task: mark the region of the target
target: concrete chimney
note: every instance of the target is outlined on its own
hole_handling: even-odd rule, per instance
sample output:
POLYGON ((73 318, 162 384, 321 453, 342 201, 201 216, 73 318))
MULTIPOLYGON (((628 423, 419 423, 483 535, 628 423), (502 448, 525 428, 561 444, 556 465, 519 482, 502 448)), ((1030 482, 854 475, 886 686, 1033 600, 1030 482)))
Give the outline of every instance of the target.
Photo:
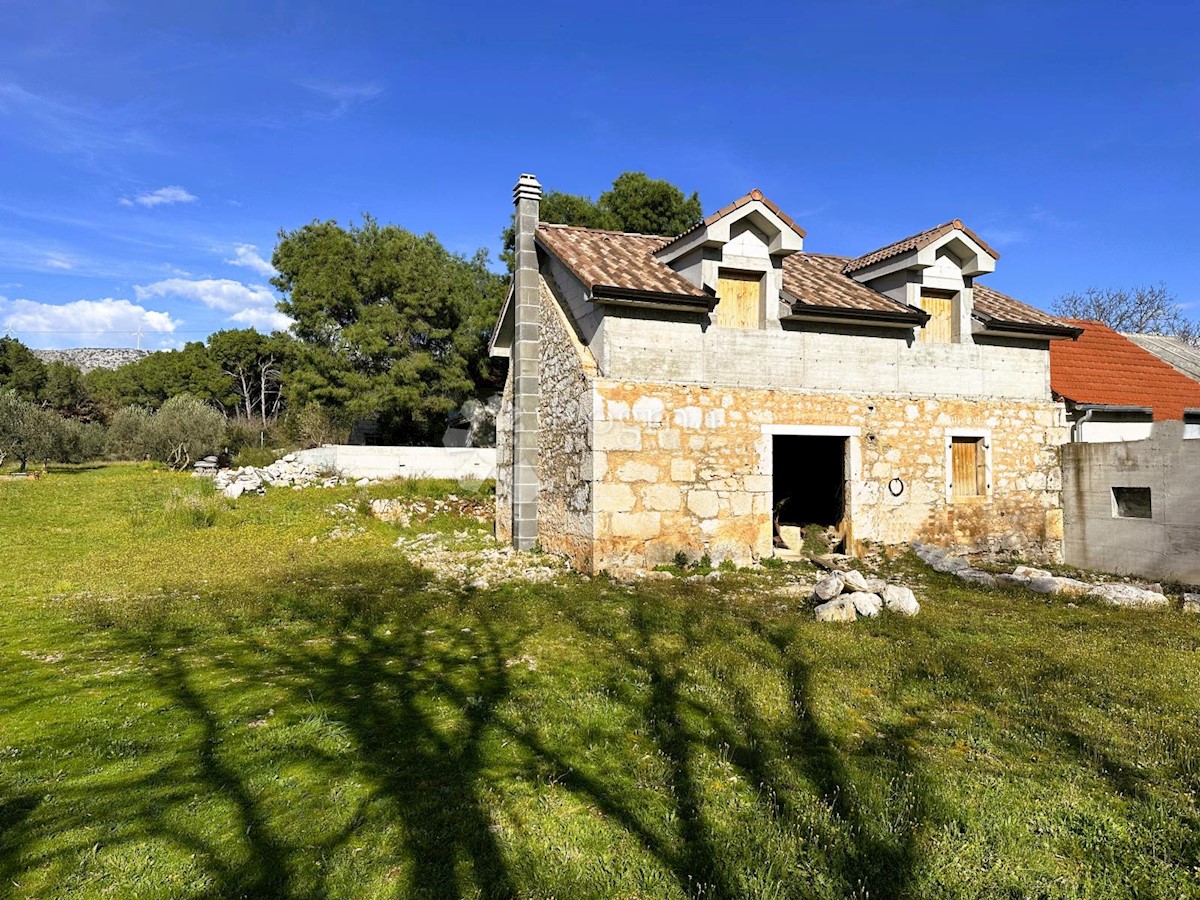
POLYGON ((542 189, 534 175, 522 174, 512 192, 516 209, 515 236, 514 298, 515 326, 510 359, 513 382, 513 429, 512 532, 514 548, 527 551, 537 543, 539 360, 540 311, 539 271, 535 243, 542 189))

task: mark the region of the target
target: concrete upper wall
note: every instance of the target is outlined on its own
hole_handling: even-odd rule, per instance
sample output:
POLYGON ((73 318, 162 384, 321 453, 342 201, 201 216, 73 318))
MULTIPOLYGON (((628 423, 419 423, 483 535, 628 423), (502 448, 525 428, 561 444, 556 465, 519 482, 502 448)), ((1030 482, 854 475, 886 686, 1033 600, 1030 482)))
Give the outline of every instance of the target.
POLYGON ((622 310, 620 315, 609 314, 603 319, 602 340, 592 346, 602 373, 610 378, 798 390, 845 391, 956 397, 999 397, 1011 399, 1049 400, 1049 355, 1046 343, 1030 341, 951 344, 914 342, 911 332, 892 329, 845 328, 768 324, 761 330, 726 329, 698 322, 696 317, 637 310, 622 310))
MULTIPOLYGON (((543 254, 542 274, 569 314, 579 340, 593 354, 600 376, 629 381, 642 380, 796 390, 847 391, 936 396, 1047 400, 1051 397, 1048 343, 1044 341, 974 337, 950 344, 918 342, 911 330, 780 322, 774 284, 779 269, 769 268, 767 312, 763 329, 727 329, 711 324, 706 316, 626 307, 606 307, 590 301, 584 288, 557 259, 543 254)), ((713 264, 697 254, 696 265, 713 264)), ((970 288, 963 289, 968 309, 970 288)), ((751 258, 745 258, 743 268, 750 268, 751 258)))
POLYGON ((1133 442, 1068 444, 1063 446, 1064 559, 1078 567, 1200 584, 1200 441, 1184 439, 1182 422, 1155 423, 1151 439, 1133 442), (1114 487, 1150 488, 1152 513, 1151 519, 1117 518, 1112 493, 1114 487))

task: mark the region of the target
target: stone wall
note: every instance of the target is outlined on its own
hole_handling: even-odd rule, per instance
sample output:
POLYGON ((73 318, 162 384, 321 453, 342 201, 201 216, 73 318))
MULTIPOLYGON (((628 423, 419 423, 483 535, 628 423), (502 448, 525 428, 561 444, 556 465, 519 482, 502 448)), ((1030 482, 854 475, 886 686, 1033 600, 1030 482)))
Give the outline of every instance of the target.
MULTIPOLYGON (((538 541, 545 550, 562 554, 583 570, 649 566, 671 560, 677 551, 743 562, 772 554, 773 430, 821 428, 847 436, 850 467, 849 513, 852 539, 892 544, 921 538, 929 542, 1021 551, 1030 557, 1058 558, 1062 539, 1061 478, 1057 447, 1067 438, 1063 408, 1049 400, 1048 357, 1044 345, 922 347, 882 336, 866 342, 886 349, 881 371, 858 372, 858 354, 838 360, 823 351, 822 338, 845 350, 848 336, 775 333, 768 342, 792 341, 797 352, 793 367, 771 371, 745 344, 761 340, 753 332, 717 334, 688 346, 679 332, 641 321, 641 365, 620 341, 603 342, 608 365, 639 371, 637 378, 602 377, 605 365, 582 340, 596 346, 617 317, 607 316, 591 334, 573 327, 567 315, 574 283, 550 268, 542 272, 538 460, 538 541), (948 447, 951 429, 973 429, 988 436, 991 494, 983 500, 950 502, 947 485, 948 447), (893 365, 909 373, 914 386, 897 392, 893 365), (1000 397, 982 388, 999 383, 1007 366, 1009 377, 1000 397), (887 490, 894 478, 904 482, 899 497, 887 490), (815 379, 820 389, 798 388, 807 379, 815 379), (758 386, 779 379, 786 389, 758 386)), ((497 537, 512 540, 512 385, 509 378, 498 423, 497 537)))
POLYGON ((511 367, 506 377, 496 424, 496 445, 497 467, 495 495, 496 519, 496 538, 502 542, 511 543, 512 539, 513 432, 513 377, 511 367))
POLYGON ((566 556, 578 569, 591 569, 593 526, 591 511, 591 392, 589 378, 595 372, 588 353, 578 340, 556 295, 555 282, 542 279, 540 293, 541 303, 540 377, 543 388, 540 394, 538 413, 538 521, 539 543, 544 550, 566 556))
POLYGON ((1048 401, 989 401, 791 392, 598 380, 594 381, 596 568, 652 565, 669 560, 678 551, 740 561, 772 554, 772 427, 816 426, 845 432, 850 443, 851 471, 850 515, 854 538, 891 544, 919 538, 938 543, 1024 550, 1029 555, 1056 557, 1061 550, 1061 483, 1056 446, 1066 439, 1061 408, 1048 401), (987 500, 948 502, 946 446, 952 428, 986 430, 991 446, 992 494, 987 500), (893 496, 886 486, 896 477, 905 483, 901 496, 893 496))

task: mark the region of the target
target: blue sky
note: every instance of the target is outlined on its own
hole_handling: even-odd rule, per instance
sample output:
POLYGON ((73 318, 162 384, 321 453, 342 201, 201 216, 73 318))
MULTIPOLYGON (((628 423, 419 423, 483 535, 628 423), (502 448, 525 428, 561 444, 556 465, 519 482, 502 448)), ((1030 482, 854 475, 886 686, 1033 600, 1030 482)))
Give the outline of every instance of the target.
POLYGON ((0 5, 0 325, 33 346, 131 345, 140 326, 145 347, 173 346, 223 327, 278 325, 268 263, 277 233, 315 219, 359 220, 363 211, 420 232, 432 231, 454 251, 497 250, 516 175, 530 170, 549 188, 597 195, 623 170, 641 170, 699 192, 708 211, 758 186, 808 230, 807 250, 857 254, 958 215, 1002 253, 989 285, 1044 307, 1067 290, 1163 282, 1200 317, 1200 72, 1195 51, 1200 5, 1192 3, 964 3, 960 2, 599 4, 208 2, 9 2, 0 5))

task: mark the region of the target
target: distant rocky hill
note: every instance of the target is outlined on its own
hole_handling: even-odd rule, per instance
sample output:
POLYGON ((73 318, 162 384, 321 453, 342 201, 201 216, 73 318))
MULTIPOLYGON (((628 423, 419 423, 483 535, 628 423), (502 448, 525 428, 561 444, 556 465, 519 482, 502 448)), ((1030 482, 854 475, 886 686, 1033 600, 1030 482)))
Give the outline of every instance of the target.
POLYGON ((150 351, 130 348, 74 348, 61 350, 34 350, 35 355, 44 362, 60 361, 76 366, 84 373, 100 368, 114 369, 139 360, 148 355, 150 351))

